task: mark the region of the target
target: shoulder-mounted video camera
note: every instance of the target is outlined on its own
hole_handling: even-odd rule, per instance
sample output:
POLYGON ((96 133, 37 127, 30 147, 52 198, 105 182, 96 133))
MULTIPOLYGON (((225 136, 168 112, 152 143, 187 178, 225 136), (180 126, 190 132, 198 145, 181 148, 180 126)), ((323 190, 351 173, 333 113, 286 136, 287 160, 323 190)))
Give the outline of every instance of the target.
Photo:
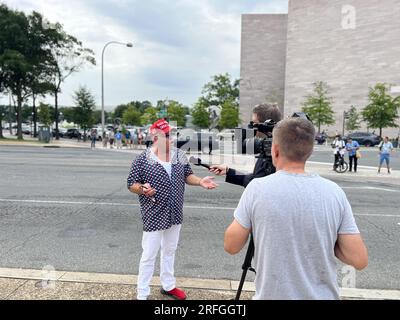
MULTIPOLYGON (((264 123, 255 123, 252 121, 249 123, 248 128, 235 128, 235 135, 237 138, 237 143, 238 153, 247 154, 259 154, 258 157, 262 158, 271 157, 272 138, 272 134, 274 127, 278 123, 268 118, 264 123)), ((290 117, 297 117, 304 118, 310 121, 311 120, 307 114, 303 112, 296 112, 290 117)))

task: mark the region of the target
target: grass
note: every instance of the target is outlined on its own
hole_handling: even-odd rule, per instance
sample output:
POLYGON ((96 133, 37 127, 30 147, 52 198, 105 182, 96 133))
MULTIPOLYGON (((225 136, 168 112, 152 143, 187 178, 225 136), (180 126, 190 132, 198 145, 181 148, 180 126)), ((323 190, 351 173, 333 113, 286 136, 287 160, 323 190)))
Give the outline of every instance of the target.
POLYGON ((0 137, 0 141, 4 141, 16 143, 38 143, 42 144, 44 142, 40 142, 36 140, 19 140, 16 138, 10 138, 2 137, 1 139, 0 137))

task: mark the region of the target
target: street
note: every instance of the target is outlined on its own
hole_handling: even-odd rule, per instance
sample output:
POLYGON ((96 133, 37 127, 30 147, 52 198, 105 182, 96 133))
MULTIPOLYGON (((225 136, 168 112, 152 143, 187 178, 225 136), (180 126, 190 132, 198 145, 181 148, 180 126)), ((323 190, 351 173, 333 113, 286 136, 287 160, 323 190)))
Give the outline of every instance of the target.
MULTIPOLYGON (((30 147, 0 146, 0 267, 41 269, 49 264, 57 270, 131 274, 137 274, 141 250, 141 238, 142 230, 137 197, 127 190, 126 180, 134 154, 97 150, 66 148, 57 149, 30 147)), ((224 183, 224 178, 216 178, 220 186, 215 192, 193 187, 186 188, 184 222, 176 262, 176 275, 195 278, 224 279, 239 279, 245 252, 232 257, 223 251, 223 238, 225 230, 232 220, 234 210, 242 193, 242 188, 224 183)), ((400 216, 398 206, 400 191, 398 185, 386 182, 376 182, 354 179, 343 179, 339 174, 333 178, 345 191, 350 201, 358 224, 369 251, 369 265, 365 271, 357 273, 357 288, 382 289, 400 289, 400 216)), ((316 149, 311 161, 330 162, 333 156, 330 150, 316 149)), ((376 154, 372 151, 366 151, 360 165, 376 166, 376 154)), ((208 175, 206 169, 194 167, 195 173, 200 176, 208 175)), ((400 169, 399 159, 395 156, 392 169, 400 169)))

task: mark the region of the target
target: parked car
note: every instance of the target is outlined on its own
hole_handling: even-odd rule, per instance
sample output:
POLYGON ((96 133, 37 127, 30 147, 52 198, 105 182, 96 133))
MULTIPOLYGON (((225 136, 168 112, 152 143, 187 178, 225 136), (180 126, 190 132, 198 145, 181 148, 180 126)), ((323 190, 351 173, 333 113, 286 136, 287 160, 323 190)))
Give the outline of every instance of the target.
POLYGON ((315 139, 319 145, 321 145, 325 143, 327 138, 326 134, 324 133, 317 133, 315 139))
MULTIPOLYGON (((61 128, 58 129, 59 135, 60 138, 64 138, 65 135, 67 131, 67 129, 61 128)), ((52 131, 52 136, 55 137, 56 137, 56 131, 55 127, 52 131)))
MULTIPOLYGON (((21 126, 22 134, 28 135, 31 134, 31 127, 29 125, 22 123, 21 126)), ((15 131, 15 135, 19 134, 17 132, 18 126, 14 126, 12 127, 15 131)))
POLYGON ((82 135, 78 129, 68 129, 66 133, 65 132, 64 137, 72 139, 73 138, 79 138, 77 137, 81 138, 82 136, 82 135))
POLYGON ((363 132, 354 132, 342 138, 346 141, 350 138, 351 138, 359 143, 359 144, 367 147, 374 146, 378 145, 382 139, 377 135, 373 133, 363 132))

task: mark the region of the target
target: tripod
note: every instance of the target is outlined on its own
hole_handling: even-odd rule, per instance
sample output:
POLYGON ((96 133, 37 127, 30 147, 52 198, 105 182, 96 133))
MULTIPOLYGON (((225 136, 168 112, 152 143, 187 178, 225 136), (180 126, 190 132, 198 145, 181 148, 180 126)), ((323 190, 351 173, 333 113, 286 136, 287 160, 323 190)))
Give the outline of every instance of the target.
POLYGON ((240 297, 243 287, 247 274, 248 269, 249 270, 255 273, 256 273, 256 270, 251 266, 251 262, 253 258, 255 249, 254 244, 253 235, 251 234, 249 245, 247 251, 244 262, 242 266, 243 273, 241 278, 235 300, 240 300, 240 297))
MULTIPOLYGON (((236 300, 240 300, 241 293, 243 289, 243 287, 247 274, 249 270, 255 273, 256 273, 256 270, 251 266, 251 262, 254 256, 255 247, 254 244, 253 234, 251 232, 250 240, 245 258, 244 262, 242 266, 243 273, 239 284, 237 293, 235 299, 236 300)), ((274 166, 273 167, 272 159, 270 156, 266 156, 263 152, 261 156, 259 157, 263 159, 263 164, 265 176, 267 176, 271 174, 276 172, 276 170, 274 166)))

